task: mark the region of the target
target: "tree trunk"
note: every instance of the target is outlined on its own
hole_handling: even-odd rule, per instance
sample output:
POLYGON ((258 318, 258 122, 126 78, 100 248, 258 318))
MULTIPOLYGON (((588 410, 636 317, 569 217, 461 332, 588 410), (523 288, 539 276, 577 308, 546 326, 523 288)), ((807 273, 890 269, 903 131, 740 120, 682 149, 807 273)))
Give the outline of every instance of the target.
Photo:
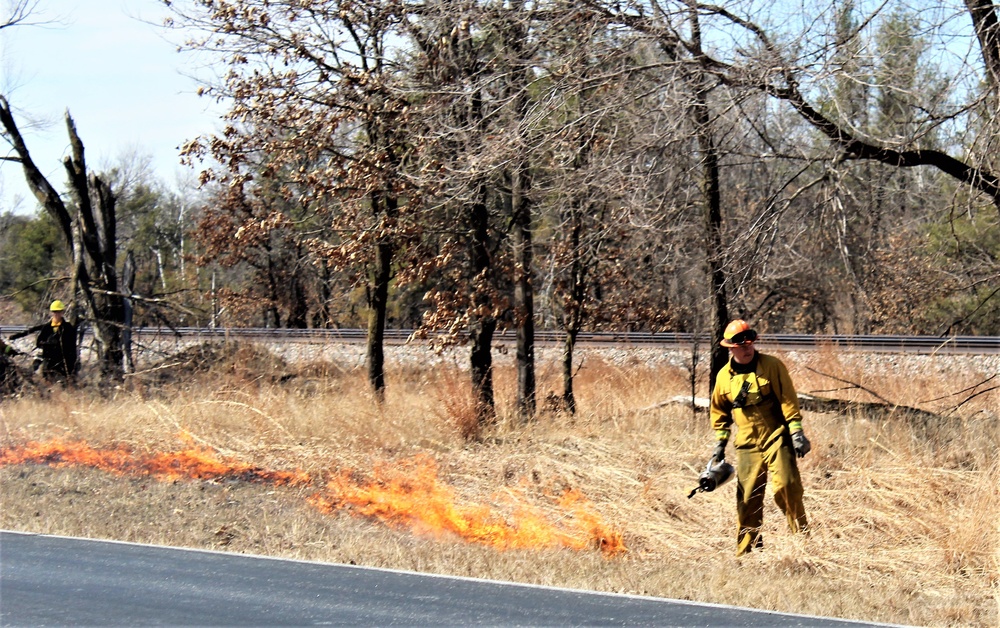
POLYGON ((578 329, 568 328, 565 335, 561 362, 563 386, 563 392, 562 397, 563 405, 566 411, 571 414, 575 414, 576 410, 576 405, 573 384, 573 359, 576 339, 578 335, 578 329))
POLYGON ((124 368, 126 373, 135 373, 135 366, 132 348, 132 330, 134 309, 131 297, 134 291, 134 286, 136 270, 133 253, 129 251, 124 262, 121 280, 124 294, 129 296, 123 297, 124 317, 124 323, 122 331, 122 347, 124 358, 124 368))
MULTIPOLYGON (((391 279, 391 266, 393 254, 393 247, 389 241, 382 239, 375 246, 374 265, 370 280, 369 313, 366 357, 369 383, 376 398, 380 402, 384 400, 385 390, 384 339, 387 316, 389 283, 391 279)), ((397 205, 396 198, 373 195, 373 208, 378 212, 382 211, 386 217, 394 217, 397 205)))
MULTIPOLYGON (((522 156, 511 160, 505 174, 507 211, 510 218, 511 239, 513 258, 513 311, 516 331, 517 398, 516 403, 518 415, 523 422, 532 419, 536 410, 536 389, 534 355, 534 301, 532 275, 533 271, 531 222, 532 210, 529 193, 532 184, 528 157, 522 156)), ((509 121, 511 148, 520 155, 526 155, 529 97, 531 78, 530 64, 525 59, 525 46, 528 36, 527 26, 532 10, 524 0, 511 0, 507 6, 503 34, 509 74, 505 87, 511 100, 511 116, 509 121)))
POLYGON ((699 146, 702 153, 702 165, 703 189, 705 206, 706 256, 710 280, 711 307, 710 326, 711 331, 710 346, 711 351, 709 393, 714 389, 716 375, 725 365, 728 360, 728 350, 719 344, 728 320, 728 302, 725 281, 725 273, 722 263, 723 244, 721 238, 721 210, 720 177, 717 151, 709 126, 708 112, 702 92, 695 108, 695 118, 699 127, 698 136, 699 146))
POLYGON ((492 373, 492 341, 497 325, 496 319, 492 315, 481 313, 493 311, 489 291, 493 276, 492 260, 489 249, 489 219, 487 205, 487 186, 480 184, 478 190, 478 199, 472 204, 469 215, 471 224, 471 260, 474 277, 473 286, 475 311, 472 316, 470 335, 471 350, 470 359, 471 382, 476 406, 476 414, 477 424, 481 426, 491 423, 495 420, 495 400, 492 373))
POLYGON ((289 310, 286 320, 286 327, 291 328, 304 329, 308 327, 308 305, 306 295, 300 278, 297 270, 293 270, 289 279, 290 285, 288 288, 289 310))
POLYGON ((518 385, 517 396, 517 407, 520 418, 524 421, 533 419, 536 409, 536 388, 534 354, 534 307, 532 273, 533 261, 530 202, 527 195, 530 184, 527 162, 521 161, 516 166, 511 178, 512 236, 515 269, 514 286, 514 309, 517 328, 517 352, 516 356, 518 385))
POLYGON ((270 245, 266 244, 263 246, 267 253, 266 260, 266 266, 268 286, 268 304, 264 311, 264 328, 281 328, 281 316, 278 307, 279 291, 274 264, 274 258, 272 254, 272 249, 270 245))
MULTIPOLYGON (((706 258, 710 283, 710 331, 711 353, 709 387, 709 397, 714 387, 717 373, 724 367, 728 359, 728 350, 719 344, 728 321, 728 303, 726 291, 726 279, 723 261, 721 192, 719 158, 712 131, 712 124, 708 101, 709 84, 707 71, 698 71, 692 81, 693 89, 692 116, 701 157, 702 173, 702 189, 704 200, 706 248, 706 258)), ((689 0, 692 40, 696 48, 695 54, 704 64, 705 58, 701 50, 701 33, 697 9, 693 0, 689 0)))
POLYGON ((367 350, 368 379, 376 398, 380 401, 384 400, 385 388, 384 353, 384 335, 387 316, 388 288, 391 274, 390 269, 392 253, 390 244, 380 242, 376 247, 375 264, 372 276, 372 281, 368 327, 367 350))
POLYGON ((333 327, 333 319, 330 309, 330 303, 332 299, 332 292, 330 288, 331 274, 325 260, 318 261, 319 267, 319 280, 316 284, 319 295, 317 311, 313 315, 313 326, 316 328, 329 328, 333 327))
MULTIPOLYGON (((122 334, 126 323, 126 312, 124 296, 120 288, 115 267, 116 258, 115 213, 115 199, 110 190, 102 180, 92 175, 86 188, 76 190, 76 196, 90 195, 90 206, 80 205, 81 219, 78 223, 82 226, 83 240, 89 249, 95 251, 92 255, 95 272, 82 273, 79 288, 89 304, 93 320, 92 328, 97 347, 102 383, 116 383, 122 380, 125 367, 125 357, 122 334), (87 229, 96 229, 96 237, 87 237, 87 229), (88 220, 87 213, 88 209, 96 219, 88 220)), ((80 169, 84 168, 81 145, 80 154, 78 158, 80 169)))
POLYGON ((582 328, 584 316, 584 303, 587 267, 581 257, 581 233, 583 229, 580 201, 574 201, 571 210, 570 248, 572 257, 569 280, 570 284, 569 297, 563 318, 565 335, 562 358, 563 406, 571 414, 575 414, 576 406, 573 384, 573 356, 577 337, 582 328))
POLYGON ((981 52, 985 67, 989 86, 995 97, 1000 87, 1000 29, 995 6, 991 0, 965 0, 981 48, 981 52))
POLYGON ((492 341, 496 327, 496 320, 491 317, 485 317, 473 326, 470 334, 471 346, 470 362, 472 383, 477 421, 478 425, 483 426, 493 422, 496 416, 492 371, 492 341))

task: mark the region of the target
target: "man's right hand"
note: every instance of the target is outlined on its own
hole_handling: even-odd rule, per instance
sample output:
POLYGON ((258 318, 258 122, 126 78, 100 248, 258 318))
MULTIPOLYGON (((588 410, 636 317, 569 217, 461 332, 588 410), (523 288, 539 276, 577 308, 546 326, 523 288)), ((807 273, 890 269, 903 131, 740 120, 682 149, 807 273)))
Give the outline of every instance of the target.
POLYGON ((719 440, 717 443, 713 452, 712 461, 713 463, 722 462, 725 458, 725 450, 728 440, 719 440))

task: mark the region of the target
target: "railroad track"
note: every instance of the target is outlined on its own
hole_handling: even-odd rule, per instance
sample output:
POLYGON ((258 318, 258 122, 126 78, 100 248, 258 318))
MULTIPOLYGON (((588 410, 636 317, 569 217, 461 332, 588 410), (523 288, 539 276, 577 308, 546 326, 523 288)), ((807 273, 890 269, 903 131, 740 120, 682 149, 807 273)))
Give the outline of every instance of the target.
MULTIPOLYGON (((1000 354, 1000 336, 954 336, 840 335, 766 334, 761 336, 760 345, 783 350, 814 350, 829 347, 862 352, 943 354, 1000 354)), ((328 342, 361 343, 366 342, 367 332, 361 329, 197 328, 184 327, 180 328, 140 328, 132 331, 137 340, 162 338, 214 340, 221 339, 241 339, 265 342, 328 342)), ((635 347, 691 348, 696 341, 703 347, 707 344, 707 336, 675 332, 581 332, 577 339, 577 345, 593 345, 635 347)), ((535 343, 543 345, 562 344, 563 332, 540 330, 535 332, 535 343)), ((385 333, 385 344, 398 345, 408 342, 413 330, 387 329, 385 333)), ((495 334, 494 342, 512 344, 517 340, 512 330, 495 334)), ((0 337, 24 330, 23 326, 0 327, 0 337)))

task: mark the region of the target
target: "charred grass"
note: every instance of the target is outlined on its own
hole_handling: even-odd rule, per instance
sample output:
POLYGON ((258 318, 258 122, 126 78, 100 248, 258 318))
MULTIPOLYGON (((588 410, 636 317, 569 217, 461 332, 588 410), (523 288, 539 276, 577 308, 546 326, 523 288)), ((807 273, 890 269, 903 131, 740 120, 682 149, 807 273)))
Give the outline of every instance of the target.
POLYGON ((466 374, 452 366, 390 368, 387 399, 378 405, 367 391, 363 369, 328 363, 291 366, 250 345, 233 345, 177 357, 112 394, 97 395, 91 388, 6 400, 0 406, 0 452, 54 439, 149 453, 196 447, 269 470, 299 470, 313 477, 309 484, 289 485, 231 479, 197 480, 111 473, 84 466, 0 465, 0 526, 4 529, 212 549, 739 605, 778 611, 917 625, 997 626, 1000 601, 1000 394, 975 385, 996 374, 958 360, 887 358, 873 362, 831 351, 784 356, 799 390, 847 400, 891 403, 875 414, 852 406, 836 412, 805 412, 805 423, 814 451, 801 462, 811 527, 809 535, 789 536, 780 512, 768 499, 762 552, 735 559, 733 486, 687 499, 712 444, 706 415, 663 401, 688 391, 689 374, 664 362, 588 357, 576 380, 579 409, 574 417, 558 411, 553 401, 558 385, 556 365, 539 362, 540 416, 524 425, 513 414, 514 371, 506 364, 497 367, 498 421, 468 441, 471 402, 466 374), (512 500, 526 502, 554 522, 568 516, 553 497, 569 489, 581 492, 606 524, 620 532, 628 551, 612 556, 595 547, 580 550, 547 546, 507 550, 362 516, 350 507, 322 513, 308 499, 337 473, 369 478, 379 468, 403 468, 419 455, 433 460, 456 502, 485 505, 508 517, 512 500), (922 408, 937 419, 894 411, 894 404, 922 408))

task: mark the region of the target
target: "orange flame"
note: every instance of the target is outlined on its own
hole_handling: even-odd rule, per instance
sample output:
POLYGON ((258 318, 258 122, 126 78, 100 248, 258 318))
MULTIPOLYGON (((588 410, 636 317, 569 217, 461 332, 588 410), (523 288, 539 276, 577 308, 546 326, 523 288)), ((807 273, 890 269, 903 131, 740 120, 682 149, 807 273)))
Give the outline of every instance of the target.
POLYGON ((120 475, 149 475, 159 480, 192 479, 206 480, 226 479, 273 483, 279 485, 301 485, 310 483, 310 476, 301 472, 269 471, 231 459, 220 457, 213 451, 206 448, 196 447, 171 453, 137 454, 124 446, 102 449, 97 449, 81 441, 64 441, 58 439, 46 442, 31 442, 19 447, 0 448, 0 466, 29 463, 44 464, 55 467, 88 466, 120 475))
POLYGON ((379 465, 375 470, 375 478, 369 482, 358 482, 351 471, 343 472, 328 483, 326 494, 314 494, 308 501, 327 514, 340 509, 349 509, 353 514, 376 518, 391 525, 410 528, 416 532, 437 536, 447 533, 455 534, 466 540, 502 549, 550 547, 565 547, 575 549, 599 548, 610 557, 626 550, 621 534, 606 526, 589 501, 578 491, 566 491, 557 503, 571 514, 557 525, 551 522, 540 509, 522 501, 513 503, 513 513, 509 520, 486 505, 460 505, 456 503, 454 490, 438 481, 436 462, 420 455, 396 470, 379 465))
MULTIPOLYGON (((557 505, 563 512, 557 525, 540 509, 519 496, 500 497, 512 514, 507 518, 488 505, 458 505, 454 490, 438 481, 436 463, 427 456, 419 456, 393 469, 378 464, 372 482, 357 481, 355 472, 346 471, 329 481, 325 493, 317 493, 308 498, 310 503, 326 514, 345 508, 355 515, 370 517, 420 533, 438 536, 453 534, 467 540, 500 549, 562 547, 580 550, 597 547, 609 557, 626 552, 622 535, 605 524, 590 502, 579 491, 568 490, 558 498, 557 505)), ((58 467, 87 466, 120 475, 147 476, 166 481, 181 479, 216 480, 223 479, 273 483, 279 485, 308 485, 311 477, 303 472, 270 471, 221 456, 209 449, 195 446, 172 453, 139 454, 124 446, 97 449, 82 441, 55 440, 30 443, 24 445, 0 448, 0 466, 31 463, 58 467)))

